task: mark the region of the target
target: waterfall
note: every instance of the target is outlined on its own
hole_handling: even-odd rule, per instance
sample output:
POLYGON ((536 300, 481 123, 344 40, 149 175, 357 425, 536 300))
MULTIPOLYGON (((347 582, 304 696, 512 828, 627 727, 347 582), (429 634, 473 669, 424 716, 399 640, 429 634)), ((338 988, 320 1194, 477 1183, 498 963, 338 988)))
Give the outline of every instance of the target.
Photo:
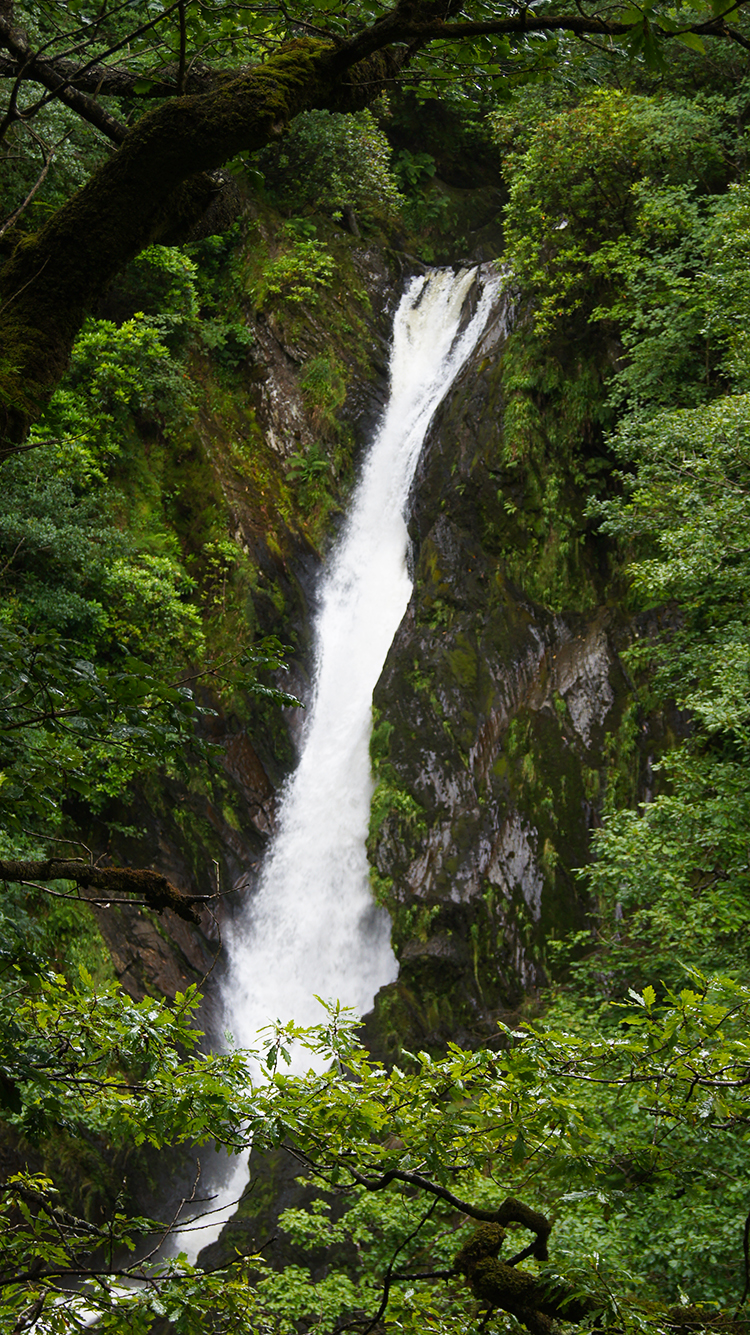
MULTIPOLYGON (((372 902, 365 847, 373 785, 369 761, 372 693, 412 591, 406 565, 408 542, 405 508, 422 444, 433 414, 482 336, 500 279, 483 273, 475 314, 467 320, 465 307, 479 271, 471 270, 438 270, 412 280, 396 312, 390 364, 390 399, 364 467, 347 522, 324 575, 316 628, 315 686, 304 730, 300 761, 282 796, 277 833, 265 863, 259 890, 228 940, 229 968, 224 990, 225 1021, 239 1046, 255 1047, 258 1030, 275 1019, 309 1025, 324 1019, 315 994, 365 1013, 379 988, 397 977, 397 964, 389 943, 389 917, 372 902)), ((235 1160, 227 1181, 216 1192, 215 1208, 238 1198, 246 1179, 246 1167, 235 1160)), ((194 1254, 217 1234, 222 1223, 196 1228, 194 1254)))

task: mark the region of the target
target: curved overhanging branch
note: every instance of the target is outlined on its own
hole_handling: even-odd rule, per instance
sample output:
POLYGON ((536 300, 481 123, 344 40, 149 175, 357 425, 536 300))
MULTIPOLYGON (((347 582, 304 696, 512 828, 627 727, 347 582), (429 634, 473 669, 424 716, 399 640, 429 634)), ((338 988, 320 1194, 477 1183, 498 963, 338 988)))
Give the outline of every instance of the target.
POLYGON ((22 240, 0 274, 0 432, 6 439, 6 455, 41 409, 65 370, 74 338, 96 297, 125 265, 150 243, 179 240, 202 215, 220 189, 212 172, 240 152, 253 152, 271 142, 296 115, 306 109, 354 110, 365 106, 404 60, 404 53, 379 53, 357 64, 344 82, 330 60, 334 47, 320 40, 301 38, 289 44, 262 66, 209 93, 172 99, 142 116, 120 147, 36 235, 22 240))
MULTIPOLYGON (((536 14, 521 4, 510 14, 487 20, 462 20, 455 17, 463 6, 454 1, 447 6, 440 0, 421 3, 417 0, 403 0, 393 10, 338 50, 335 60, 342 70, 387 44, 400 43, 423 45, 439 41, 458 42, 480 36, 526 36, 536 34, 570 33, 575 36, 623 37, 633 32, 634 23, 585 14, 579 6, 578 12, 564 14, 536 14)), ((682 26, 660 26, 657 15, 651 18, 651 28, 664 41, 689 33, 734 41, 750 50, 750 44, 736 29, 728 27, 726 20, 745 7, 750 0, 727 0, 725 10, 707 20, 682 26)))
MULTIPOLYGON (((402 0, 393 10, 348 41, 337 39, 336 68, 343 70, 390 44, 423 45, 438 41, 460 41, 479 36, 519 36, 565 32, 582 37, 622 37, 633 31, 633 23, 578 12, 574 14, 536 14, 521 5, 503 18, 464 21, 457 17, 463 5, 402 0)), ((38 82, 117 142, 123 141, 128 127, 110 117, 109 123, 95 99, 101 96, 134 99, 176 97, 180 92, 180 71, 178 65, 163 66, 151 75, 132 71, 124 67, 92 61, 82 64, 64 56, 46 58, 33 52, 24 33, 0 17, 0 45, 11 52, 11 57, 0 57, 0 78, 38 82), (91 98, 77 98, 77 94, 92 94, 91 98)), ((750 50, 750 40, 725 21, 740 11, 749 0, 728 0, 724 12, 707 20, 679 27, 661 27, 656 17, 651 20, 654 29, 664 41, 690 33, 727 39, 750 50)), ((190 94, 208 92, 250 73, 250 68, 217 69, 198 61, 185 68, 183 92, 190 94)), ((321 30, 300 20, 299 26, 321 34, 321 30)))
POLYGON ((348 1171, 356 1183, 369 1191, 383 1191, 394 1181, 413 1186, 446 1202, 473 1219, 502 1226, 516 1222, 535 1234, 535 1241, 528 1253, 543 1262, 548 1259, 547 1244, 552 1225, 545 1216, 531 1209, 516 1198, 508 1197, 494 1210, 478 1207, 456 1196, 446 1188, 419 1173, 394 1169, 376 1177, 369 1177, 350 1166, 346 1165, 348 1171))

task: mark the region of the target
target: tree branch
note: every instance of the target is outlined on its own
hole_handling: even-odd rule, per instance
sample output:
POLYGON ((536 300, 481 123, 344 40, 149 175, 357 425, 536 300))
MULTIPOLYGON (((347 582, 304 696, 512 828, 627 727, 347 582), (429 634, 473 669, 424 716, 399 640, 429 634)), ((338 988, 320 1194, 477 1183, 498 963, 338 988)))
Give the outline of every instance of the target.
POLYGON ((484 1303, 510 1313, 523 1323, 533 1335, 551 1335, 555 1320, 577 1323, 595 1311, 598 1305, 590 1298, 577 1292, 563 1279, 545 1279, 516 1269, 498 1258, 505 1236, 505 1230, 499 1224, 483 1223, 454 1257, 455 1270, 464 1275, 475 1297, 484 1303))
POLYGON ((530 1253, 542 1262, 548 1260, 547 1243, 552 1225, 544 1215, 533 1210, 515 1198, 507 1197, 496 1210, 486 1210, 461 1199, 447 1189, 418 1173, 392 1169, 378 1178, 368 1177, 347 1164, 347 1169, 356 1182, 371 1192, 386 1189, 394 1180, 415 1186, 447 1202, 471 1218, 504 1226, 509 1223, 519 1223, 537 1235, 530 1253))
MULTIPOLYGON (((118 144, 122 143, 127 133, 127 127, 115 118, 93 98, 73 87, 67 77, 57 71, 54 63, 41 58, 32 51, 25 33, 0 12, 0 46, 10 52, 18 67, 15 74, 16 79, 32 78, 50 91, 57 98, 82 118, 94 126, 113 142, 118 144)), ((24 113, 16 111, 16 119, 24 119, 24 113)))
MULTIPOLYGON (((580 36, 622 37, 633 31, 634 23, 581 14, 539 15, 522 6, 513 14, 486 20, 446 21, 461 10, 460 4, 445 5, 442 0, 426 3, 402 0, 396 7, 370 27, 359 33, 336 52, 336 63, 342 71, 367 56, 391 43, 430 43, 436 41, 459 41, 478 36, 522 36, 537 33, 568 32, 580 36)), ((693 32, 748 44, 737 31, 727 27, 725 20, 745 6, 749 0, 729 0, 726 10, 706 21, 688 25, 678 31, 660 28, 657 19, 652 20, 652 26, 664 40, 693 32)))
MULTIPOLYGON (((110 96, 122 99, 136 99, 169 97, 177 95, 178 90, 174 67, 166 66, 153 76, 135 73, 122 66, 111 66, 98 63, 85 65, 65 57, 53 57, 45 63, 63 81, 81 91, 98 96, 110 96), (148 85, 147 91, 142 90, 144 83, 148 85)), ((208 91, 222 83, 240 76, 242 70, 215 70, 201 64, 185 71, 185 92, 190 94, 208 91)), ((8 56, 0 56, 0 79, 18 78, 38 82, 35 63, 22 64, 8 56)))
MULTIPOLYGON (((24 238, 0 274, 0 437, 22 444, 30 422, 39 415, 66 368, 72 344, 88 310, 117 273, 148 244, 182 241, 221 195, 216 169, 240 152, 252 153, 273 141, 296 115, 306 110, 355 111, 369 104, 425 43, 489 35, 526 37, 535 33, 568 32, 579 35, 626 36, 634 24, 576 13, 538 15, 523 6, 494 20, 464 21, 459 17, 463 0, 399 0, 392 10, 345 42, 304 36, 286 44, 262 64, 205 92, 173 97, 145 114, 128 133, 90 96, 71 84, 98 69, 93 60, 74 76, 33 54, 25 37, 12 27, 9 18, 0 18, 0 46, 7 46, 26 78, 32 66, 36 77, 120 145, 80 192, 67 202, 34 237, 24 238)), ((750 0, 729 0, 724 13, 681 30, 736 41, 725 20, 750 0)), ((141 32, 177 9, 183 0, 176 0, 136 31, 141 32)), ((682 34, 659 29, 657 21, 652 26, 665 41, 682 34)), ((0 457, 14 453, 13 443, 0 457)), ((179 87, 182 61, 175 76, 179 87)))
POLYGON ((195 905, 198 898, 186 895, 174 886, 160 873, 150 870, 111 867, 99 868, 74 860, 51 858, 46 860, 24 861, 0 861, 0 880, 8 882, 71 880, 83 889, 101 890, 113 896, 119 894, 136 895, 159 913, 168 907, 187 922, 199 923, 199 912, 195 905))
POLYGON ((35 182, 20 205, 0 224, 0 239, 13 226, 31 202, 46 178, 56 151, 68 136, 66 135, 50 147, 45 146, 36 134, 32 131, 30 127, 26 126, 27 131, 35 140, 42 150, 42 168, 35 182))

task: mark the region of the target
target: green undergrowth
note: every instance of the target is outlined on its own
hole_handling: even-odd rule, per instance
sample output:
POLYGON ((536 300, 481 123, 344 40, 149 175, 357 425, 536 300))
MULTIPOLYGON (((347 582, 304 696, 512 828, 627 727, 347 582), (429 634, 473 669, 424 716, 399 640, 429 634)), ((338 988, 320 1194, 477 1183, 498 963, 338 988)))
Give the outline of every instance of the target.
POLYGON ((352 254, 358 242, 330 216, 284 216, 268 198, 257 196, 230 230, 182 249, 152 246, 107 291, 77 339, 69 371, 32 434, 34 449, 7 464, 0 513, 0 628, 16 656, 21 674, 31 653, 45 672, 66 670, 78 708, 86 694, 79 659, 98 693, 115 685, 128 722, 110 712, 105 739, 94 738, 94 716, 76 731, 45 722, 38 736, 14 731, 2 759, 15 778, 0 794, 8 821, 28 823, 41 837, 91 838, 98 847, 136 864, 152 862, 159 821, 202 888, 224 845, 248 826, 247 800, 222 768, 216 742, 226 733, 246 733, 275 785, 293 762, 292 744, 279 707, 283 656, 303 660, 308 651, 305 599, 295 573, 298 560, 324 551, 353 480, 357 439, 344 413, 351 384, 374 375, 370 304, 352 254), (289 435, 267 430, 268 403, 297 396, 297 424, 289 435), (156 697, 134 683, 143 672, 156 674, 159 721, 140 722, 156 697), (265 385, 280 374, 283 382, 269 394, 265 385))

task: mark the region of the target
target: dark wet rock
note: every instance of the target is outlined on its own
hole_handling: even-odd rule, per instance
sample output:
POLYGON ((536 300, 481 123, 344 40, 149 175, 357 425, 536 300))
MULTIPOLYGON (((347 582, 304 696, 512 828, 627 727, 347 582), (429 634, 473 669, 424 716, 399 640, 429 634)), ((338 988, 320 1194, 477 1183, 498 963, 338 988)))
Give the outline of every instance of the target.
POLYGON ((531 486, 522 468, 504 473, 501 361, 513 313, 511 300, 501 299, 481 345, 432 422, 417 471, 411 519, 413 594, 374 695, 376 717, 373 752, 377 781, 369 845, 376 895, 391 911, 400 979, 380 993, 365 1033, 380 1056, 413 1044, 440 1047, 449 1039, 470 1044, 491 1039, 496 1019, 508 1015, 549 978, 546 943, 586 924, 587 901, 577 872, 590 858, 590 833, 599 824, 613 742, 632 697, 619 652, 635 631, 626 617, 608 602, 599 549, 582 541, 573 577, 566 570, 568 606, 552 608, 529 596, 510 574, 519 564, 509 558, 517 512, 531 486))

